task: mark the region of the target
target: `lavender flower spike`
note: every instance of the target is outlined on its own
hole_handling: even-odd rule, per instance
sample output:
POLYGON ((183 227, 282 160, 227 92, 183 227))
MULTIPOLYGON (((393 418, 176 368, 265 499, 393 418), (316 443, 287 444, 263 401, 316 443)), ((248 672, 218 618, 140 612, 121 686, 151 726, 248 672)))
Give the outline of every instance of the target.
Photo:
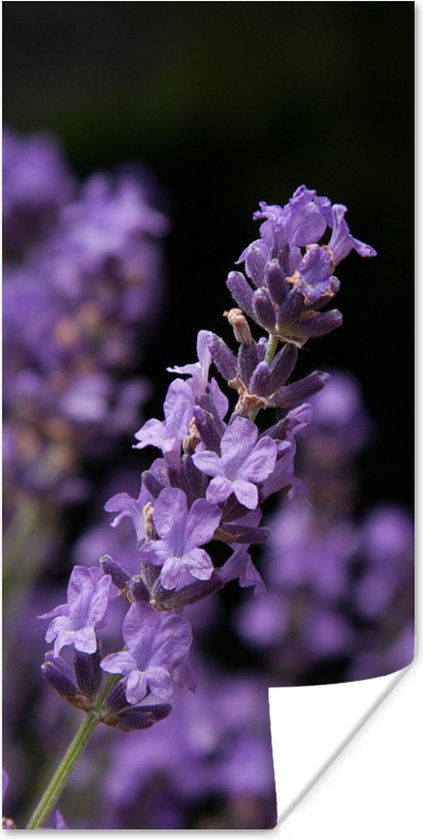
POLYGON ((141 548, 141 558, 148 563, 161 566, 161 583, 164 588, 170 590, 190 582, 190 576, 202 580, 209 580, 213 570, 213 564, 208 554, 200 547, 210 541, 220 521, 221 510, 204 499, 197 499, 188 512, 185 493, 179 489, 170 487, 163 489, 154 505, 154 524, 160 539, 147 541, 141 548))
POLYGON ((214 452, 207 451, 194 454, 193 460, 198 469, 207 475, 212 476, 212 480, 207 490, 206 496, 209 501, 217 503, 226 500, 233 492, 241 504, 252 510, 256 508, 258 503, 258 493, 256 484, 267 479, 274 469, 277 455, 277 448, 274 440, 266 436, 257 441, 258 430, 255 424, 246 418, 236 417, 224 433, 221 443, 221 458, 214 452))
POLYGON ((54 618, 47 630, 45 638, 48 643, 54 642, 54 657, 58 657, 62 648, 71 645, 81 652, 91 654, 97 650, 97 642, 95 630, 95 626, 102 626, 108 604, 111 577, 103 574, 102 570, 97 567, 89 567, 75 566, 70 577, 67 593, 68 597, 67 603, 58 606, 48 613, 38 616, 41 619, 54 618))
POLYGON ((126 678, 125 693, 127 701, 132 705, 141 701, 149 691, 161 700, 169 700, 173 693, 172 671, 187 659, 192 641, 192 632, 190 623, 180 615, 159 613, 150 605, 138 602, 130 607, 123 623, 123 636, 127 650, 106 656, 101 663, 102 670, 115 674, 121 674, 126 678))

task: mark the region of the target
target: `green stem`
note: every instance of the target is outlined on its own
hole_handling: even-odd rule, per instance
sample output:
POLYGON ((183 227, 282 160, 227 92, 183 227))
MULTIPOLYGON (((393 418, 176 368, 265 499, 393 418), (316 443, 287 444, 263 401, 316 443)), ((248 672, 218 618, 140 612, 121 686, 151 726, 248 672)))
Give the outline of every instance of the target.
POLYGON ((273 359, 279 344, 279 337, 271 334, 269 334, 269 338, 267 344, 266 354, 265 357, 265 361, 270 365, 273 359))
MULTIPOLYGON (((273 359, 279 344, 279 337, 269 333, 265 357, 265 362, 270 365, 273 359)), ((249 419, 254 421, 260 409, 259 407, 251 409, 248 415, 249 419)))
POLYGON ((37 829, 42 827, 48 818, 57 802, 72 772, 89 741, 104 712, 104 703, 112 687, 121 679, 121 675, 113 675, 108 679, 93 708, 86 716, 74 737, 54 775, 41 798, 25 829, 37 829))

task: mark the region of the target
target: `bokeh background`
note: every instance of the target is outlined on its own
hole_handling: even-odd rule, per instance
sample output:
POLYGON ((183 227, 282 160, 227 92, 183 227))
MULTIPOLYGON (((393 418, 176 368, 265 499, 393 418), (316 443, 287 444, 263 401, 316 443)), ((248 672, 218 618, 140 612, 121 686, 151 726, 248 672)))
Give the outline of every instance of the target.
POLYGON ((229 305, 224 280, 244 246, 256 236, 257 227, 250 219, 260 200, 283 204, 301 182, 348 206, 352 233, 378 249, 378 260, 363 262, 353 254, 342 267, 343 286, 337 303, 344 315, 344 327, 313 346, 313 367, 323 369, 329 364, 354 370, 361 381, 367 406, 380 425, 377 441, 366 457, 362 502, 386 498, 412 503, 413 484, 412 390, 413 386, 413 3, 183 3, 4 3, 4 120, 22 133, 46 127, 60 135, 72 167, 81 177, 126 159, 141 160, 150 166, 168 192, 172 231, 167 243, 169 294, 163 314, 163 331, 152 346, 146 364, 157 384, 151 409, 156 417, 166 385, 165 366, 193 358, 197 328, 216 329, 222 326, 221 312, 229 305))
MULTIPOLYGON (((298 377, 311 369, 344 368, 354 374, 372 425, 371 440, 357 454, 356 475, 361 477, 354 499, 354 517, 362 523, 375 505, 400 505, 403 512, 413 505, 413 329, 414 325, 413 158, 414 3, 401 3, 209 3, 18 3, 4 2, 4 122, 23 135, 46 128, 60 139, 71 168, 80 181, 98 170, 110 171, 123 162, 143 162, 161 184, 160 204, 171 220, 171 230, 164 242, 167 284, 160 315, 143 350, 139 373, 153 383, 150 402, 143 408, 143 415, 161 417, 163 397, 170 381, 166 366, 194 361, 196 333, 200 327, 230 337, 223 311, 231 304, 224 280, 244 247, 258 236, 252 215, 260 200, 283 205, 301 183, 349 207, 348 221, 353 234, 378 249, 378 259, 362 260, 353 252, 338 270, 342 285, 336 304, 344 315, 343 328, 308 345, 301 355, 298 377)), ((225 722, 213 745, 194 742, 197 752, 183 757, 191 771, 184 791, 177 791, 162 774, 167 766, 173 783, 180 775, 180 753, 166 753, 192 700, 182 699, 169 730, 151 730, 152 757, 162 743, 161 783, 142 766, 137 744, 144 742, 99 735, 64 799, 64 814, 71 827, 139 827, 165 813, 163 827, 258 827, 271 820, 273 782, 266 777, 263 790, 230 788, 230 782, 251 757, 268 768, 268 729, 254 733, 256 683, 265 673, 263 651, 242 643, 229 610, 238 616, 245 594, 228 588, 210 609, 192 617, 204 651, 213 660, 201 689, 210 696, 221 678, 221 697, 243 697, 247 706, 241 723, 262 746, 245 745, 230 714, 209 704, 209 715, 225 722), (231 793, 225 801, 219 787, 195 788, 206 765, 231 793), (132 791, 122 790, 121 775, 128 761, 133 770, 132 791), (222 762, 222 744, 232 739, 240 748, 222 762), (150 804, 152 816, 139 814, 140 799, 150 804), (93 796, 97 797, 98 813, 92 814, 93 796), (113 749, 105 759, 106 738, 113 749), (212 670, 224 665, 224 677, 212 670)), ((6 761, 11 778, 7 813, 22 825, 33 804, 39 776, 46 776, 74 730, 79 715, 39 686, 44 628, 31 617, 63 600, 62 594, 72 562, 95 563, 100 553, 125 551, 133 536, 103 528, 110 518, 101 511, 106 498, 121 488, 135 494, 139 472, 146 467, 149 453, 132 452, 132 429, 122 436, 108 462, 91 460, 84 465, 95 491, 88 503, 65 508, 59 551, 44 568, 33 593, 30 617, 21 610, 24 638, 35 636, 32 650, 26 647, 10 685, 27 680, 18 702, 12 697, 6 761), (134 486, 117 486, 103 476, 126 475, 126 469, 136 475, 134 486)), ((349 657, 318 657, 304 665, 297 647, 290 662, 272 661, 273 672, 293 681, 335 681, 383 671, 388 659, 351 671, 349 657)), ((406 552, 410 563, 410 521, 399 519, 399 563, 406 552)), ((354 615, 352 625, 380 641, 379 627, 354 615)), ((412 574, 408 565, 405 612, 410 620, 410 590, 412 574)), ((281 599, 286 598, 286 581, 279 581, 281 599)), ((352 575, 366 559, 354 558, 352 575)), ((343 613, 345 600, 335 606, 343 613)))

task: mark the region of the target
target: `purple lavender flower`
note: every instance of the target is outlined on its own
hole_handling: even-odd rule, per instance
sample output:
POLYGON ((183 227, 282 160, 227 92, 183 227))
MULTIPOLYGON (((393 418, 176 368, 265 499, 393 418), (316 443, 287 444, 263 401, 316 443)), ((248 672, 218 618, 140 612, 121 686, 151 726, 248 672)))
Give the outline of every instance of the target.
POLYGON ((75 201, 69 205, 70 193, 57 187, 61 180, 55 147, 30 138, 14 156, 5 185, 6 228, 8 207, 20 206, 14 185, 32 200, 41 218, 43 202, 55 205, 54 221, 40 235, 37 247, 27 252, 18 267, 6 262, 4 300, 5 378, 5 427, 9 443, 5 474, 9 489, 43 495, 53 502, 79 500, 89 487, 77 474, 82 458, 102 456, 121 433, 133 427, 150 389, 146 381, 130 373, 139 366, 140 333, 144 341, 157 313, 162 289, 162 260, 158 240, 167 230, 167 219, 152 206, 144 176, 129 174, 113 177, 97 175, 90 178, 75 201))
POLYGON ((5 252, 21 259, 28 247, 48 234, 55 225, 60 207, 72 198, 75 188, 74 180, 66 165, 60 145, 52 135, 43 133, 21 137, 8 128, 4 128, 3 135, 3 240, 5 252))
POLYGON ((163 489, 154 505, 154 524, 160 539, 146 541, 141 549, 141 557, 147 563, 161 567, 160 577, 162 586, 166 589, 174 589, 193 577, 200 580, 207 580, 211 577, 213 565, 209 555, 200 547, 211 540, 220 520, 221 510, 204 499, 198 499, 188 511, 186 497, 182 490, 170 487, 163 489))
POLYGON ((83 653, 92 654, 97 650, 96 626, 101 627, 107 610, 111 577, 103 575, 102 570, 96 567, 87 568, 76 565, 71 574, 68 586, 68 599, 66 603, 59 606, 47 613, 38 617, 42 619, 53 618, 45 637, 48 643, 54 642, 54 656, 58 657, 62 648, 71 645, 83 653))
POLYGON ((182 380, 176 379, 170 384, 164 403, 164 409, 165 421, 154 419, 148 420, 135 436, 139 442, 134 447, 140 449, 150 445, 160 448, 169 466, 177 467, 180 460, 180 449, 182 441, 189 433, 189 423, 193 416, 194 398, 190 385, 182 380))
POLYGON ((101 667, 109 673, 122 674, 125 678, 125 693, 129 704, 136 704, 144 698, 149 690, 161 700, 169 700, 173 692, 172 671, 187 659, 192 640, 192 632, 189 622, 180 615, 165 615, 158 613, 151 605, 136 603, 130 607, 123 623, 123 637, 128 650, 106 656, 101 663, 101 667))
POLYGON ((254 242, 243 251, 238 262, 245 262, 245 272, 257 289, 251 289, 242 272, 231 272, 228 278, 228 286, 235 300, 244 311, 273 335, 300 347, 311 337, 327 334, 342 324, 342 316, 336 309, 321 314, 317 311, 332 299, 341 286, 333 273, 337 264, 354 248, 362 257, 370 257, 376 254, 373 248, 353 238, 344 219, 346 208, 341 205, 332 205, 326 197, 317 196, 315 191, 302 186, 284 207, 260 202, 260 211, 254 214, 254 219, 265 219, 260 228, 261 239, 254 242), (317 244, 328 226, 333 229, 328 245, 317 244))
POLYGON ((117 527, 124 517, 128 517, 132 520, 136 535, 138 540, 142 540, 145 536, 145 532, 143 512, 145 506, 148 502, 152 502, 153 498, 142 482, 139 494, 137 499, 133 499, 128 493, 124 492, 119 493, 110 498, 106 503, 104 509, 108 512, 115 512, 118 514, 111 523, 112 527, 117 527))
POLYGON ((212 476, 212 480, 207 489, 206 497, 210 502, 217 503, 224 501, 233 493, 241 504, 252 510, 256 508, 258 503, 258 496, 257 483, 265 480, 271 473, 275 465, 277 454, 277 448, 275 443, 270 437, 264 437, 258 440, 258 430, 254 423, 245 418, 236 417, 226 430, 221 441, 221 458, 214 452, 207 451, 194 454, 193 461, 200 470, 207 475, 212 476))

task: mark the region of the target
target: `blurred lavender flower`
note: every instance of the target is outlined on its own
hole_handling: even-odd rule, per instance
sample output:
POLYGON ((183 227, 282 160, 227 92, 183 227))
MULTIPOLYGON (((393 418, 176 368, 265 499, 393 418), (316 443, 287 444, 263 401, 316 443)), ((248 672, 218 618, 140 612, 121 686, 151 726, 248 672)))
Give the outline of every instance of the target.
POLYGON ((49 234, 56 222, 60 208, 74 196, 76 189, 74 179, 67 167, 60 145, 54 136, 43 133, 22 137, 8 128, 3 128, 3 241, 4 251, 7 257, 21 258, 30 246, 49 234))
POLYGON ((358 384, 349 373, 334 372, 325 389, 310 399, 314 420, 301 437, 297 459, 301 476, 306 483, 311 504, 300 498, 293 504, 278 510, 269 523, 270 534, 264 559, 265 579, 271 588, 262 599, 245 603, 237 613, 238 632, 253 646, 267 651, 274 680, 284 684, 312 681, 327 668, 328 679, 360 679, 381 675, 405 666, 413 657, 412 625, 413 605, 413 532, 411 516, 395 505, 385 505, 364 513, 359 523, 350 518, 358 478, 353 459, 369 442, 374 426, 363 404, 358 384))
MULTIPOLYGON (((14 155, 4 184, 6 223, 9 207, 21 207, 15 194, 21 178, 41 215, 37 201, 55 204, 54 221, 38 240, 37 248, 23 253, 19 266, 6 263, 4 290, 5 403, 5 475, 10 497, 16 493, 39 494, 54 503, 82 498, 87 489, 79 474, 81 459, 105 454, 119 435, 135 424, 140 405, 149 395, 149 386, 144 379, 131 374, 139 365, 140 336, 144 344, 157 314, 162 292, 162 261, 158 241, 169 227, 166 219, 150 202, 151 188, 145 176, 130 174, 92 176, 72 204, 68 190, 58 188, 63 179, 54 143, 44 145, 37 139, 28 138, 14 155), (32 179, 24 174, 28 168, 37 172, 32 179)), ((12 141, 8 134, 7 159, 12 141)))
POLYGON ((142 743, 135 734, 130 741, 122 739, 114 742, 103 789, 102 824, 108 826, 181 828, 189 824, 189 813, 193 808, 197 816, 193 827, 202 828, 206 819, 209 826, 251 828, 275 825, 275 805, 274 782, 266 686, 254 675, 242 673, 233 677, 207 668, 207 662, 200 661, 201 682, 196 693, 175 698, 172 714, 155 732, 142 732, 142 743), (217 797, 220 804, 219 811, 225 810, 223 823, 213 824, 215 818, 210 801, 217 797), (241 809, 241 797, 250 801, 250 808, 241 809), (237 801, 239 810, 237 825, 233 812, 237 801))

